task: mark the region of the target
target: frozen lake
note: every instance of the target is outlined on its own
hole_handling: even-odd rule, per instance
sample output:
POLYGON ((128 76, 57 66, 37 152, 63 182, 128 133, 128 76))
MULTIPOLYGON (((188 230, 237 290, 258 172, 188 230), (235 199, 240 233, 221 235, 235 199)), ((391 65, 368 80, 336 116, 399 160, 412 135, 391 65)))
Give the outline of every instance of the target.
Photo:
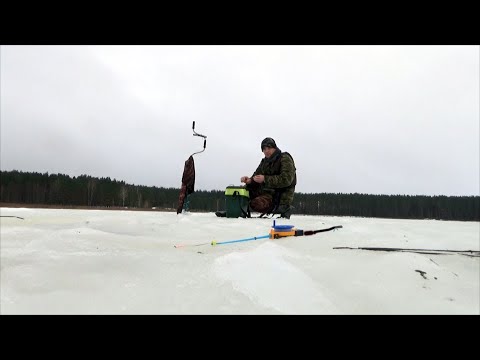
POLYGON ((334 247, 388 247, 412 249, 480 250, 480 222, 465 222, 292 215, 291 220, 279 219, 276 224, 292 224, 298 229, 315 230, 342 224, 342 229, 308 236, 258 240, 213 246, 209 244, 213 239, 218 242, 267 235, 273 223, 270 219, 236 219, 218 218, 212 213, 191 213, 178 215, 171 212, 0 208, 1 264, 1 288, 0 297, 2 314, 475 314, 480 315, 480 257, 455 254, 431 254, 340 249, 334 247), (174 248, 178 244, 190 246, 174 248))

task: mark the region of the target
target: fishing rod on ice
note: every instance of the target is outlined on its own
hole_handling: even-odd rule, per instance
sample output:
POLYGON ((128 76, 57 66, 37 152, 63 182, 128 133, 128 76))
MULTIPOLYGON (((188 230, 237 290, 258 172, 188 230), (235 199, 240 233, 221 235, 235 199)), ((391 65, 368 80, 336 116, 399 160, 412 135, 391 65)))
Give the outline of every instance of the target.
POLYGON ((404 248, 382 247, 333 247, 333 249, 338 249, 361 250, 377 251, 394 252, 410 252, 414 253, 442 255, 453 254, 463 255, 467 256, 476 257, 480 257, 480 251, 472 250, 460 250, 438 249, 422 249, 404 248))
POLYGON ((339 229, 344 227, 341 225, 323 229, 315 230, 305 230, 297 229, 292 225, 276 225, 274 220, 269 234, 265 235, 256 236, 248 238, 235 240, 224 241, 220 242, 214 241, 204 243, 196 244, 184 244, 174 245, 175 248, 196 246, 207 245, 209 244, 213 246, 217 245, 221 245, 242 242, 250 241, 268 238, 271 239, 278 239, 283 237, 298 236, 306 236, 313 235, 319 233, 339 229))

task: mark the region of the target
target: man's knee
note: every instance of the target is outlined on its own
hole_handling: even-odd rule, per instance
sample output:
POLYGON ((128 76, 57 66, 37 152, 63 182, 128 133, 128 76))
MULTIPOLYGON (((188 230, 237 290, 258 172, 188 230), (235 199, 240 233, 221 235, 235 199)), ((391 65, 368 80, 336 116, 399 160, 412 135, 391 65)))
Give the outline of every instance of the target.
POLYGON ((271 196, 267 195, 260 195, 250 201, 250 205, 251 209, 257 212, 262 213, 267 213, 272 210, 272 200, 271 196))

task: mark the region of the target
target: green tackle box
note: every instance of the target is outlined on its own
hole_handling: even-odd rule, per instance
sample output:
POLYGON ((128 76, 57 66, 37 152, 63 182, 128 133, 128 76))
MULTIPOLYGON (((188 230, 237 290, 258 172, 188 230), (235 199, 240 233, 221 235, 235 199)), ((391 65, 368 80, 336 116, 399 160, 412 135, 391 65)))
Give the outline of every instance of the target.
POLYGON ((249 191, 243 187, 239 186, 227 186, 225 191, 226 203, 226 217, 229 218, 247 217, 249 202, 249 191))

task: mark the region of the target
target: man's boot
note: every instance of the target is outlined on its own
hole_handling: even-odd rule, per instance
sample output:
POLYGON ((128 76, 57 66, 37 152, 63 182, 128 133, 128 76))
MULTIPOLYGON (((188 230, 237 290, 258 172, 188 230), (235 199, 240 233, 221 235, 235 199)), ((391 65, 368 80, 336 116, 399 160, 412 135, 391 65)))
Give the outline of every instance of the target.
POLYGON ((290 219, 292 208, 290 205, 279 205, 274 214, 279 214, 281 215, 280 218, 290 219))

